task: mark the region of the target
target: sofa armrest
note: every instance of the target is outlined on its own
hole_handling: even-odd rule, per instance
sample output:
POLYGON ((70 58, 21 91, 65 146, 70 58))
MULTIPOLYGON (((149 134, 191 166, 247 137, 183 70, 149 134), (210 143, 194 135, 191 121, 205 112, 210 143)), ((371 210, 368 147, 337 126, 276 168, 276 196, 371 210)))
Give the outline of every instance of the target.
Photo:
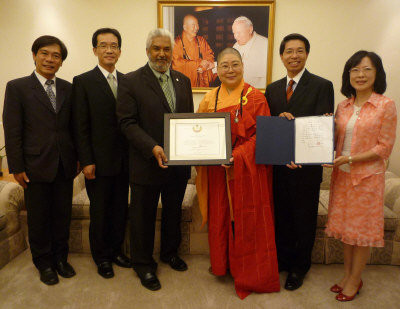
POLYGON ((5 214, 7 220, 7 224, 5 230, 8 235, 11 235, 17 231, 20 227, 19 217, 19 213, 23 207, 24 203, 24 193, 23 188, 19 185, 15 183, 11 182, 0 181, 1 185, 0 198, 0 212, 5 214))

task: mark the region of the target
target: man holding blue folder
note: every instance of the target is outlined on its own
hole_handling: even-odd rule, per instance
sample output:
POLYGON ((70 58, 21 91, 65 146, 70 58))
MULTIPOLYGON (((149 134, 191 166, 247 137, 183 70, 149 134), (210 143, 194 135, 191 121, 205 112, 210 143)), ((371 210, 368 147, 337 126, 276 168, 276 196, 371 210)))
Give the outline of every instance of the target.
MULTIPOLYGON (((322 180, 322 167, 318 165, 300 166, 292 163, 285 166, 274 166, 273 192, 274 196, 276 236, 276 243, 278 256, 279 270, 289 272, 285 285, 286 290, 295 290, 302 286, 303 280, 311 265, 311 254, 315 238, 316 224, 318 208, 320 184, 322 180)), ((311 116, 322 115, 326 113, 333 113, 334 107, 334 94, 332 82, 308 72, 305 68, 306 61, 310 50, 309 41, 303 36, 299 34, 289 34, 281 41, 280 52, 281 59, 287 70, 287 76, 267 86, 265 94, 272 116, 285 117, 289 120, 302 116, 311 116)))

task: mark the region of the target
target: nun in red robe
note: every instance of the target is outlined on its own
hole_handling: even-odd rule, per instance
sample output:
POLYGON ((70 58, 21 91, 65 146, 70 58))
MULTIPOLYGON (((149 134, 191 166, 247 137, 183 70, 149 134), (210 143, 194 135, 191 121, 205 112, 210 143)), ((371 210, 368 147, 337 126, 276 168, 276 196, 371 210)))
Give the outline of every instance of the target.
POLYGON ((208 230, 211 268, 213 275, 222 276, 229 270, 234 278, 236 293, 242 300, 252 292, 262 293, 280 291, 280 286, 274 232, 272 185, 272 166, 256 165, 255 160, 256 121, 257 115, 268 116, 270 112, 264 95, 256 89, 243 81, 243 64, 239 53, 234 48, 227 48, 218 55, 218 75, 222 84, 205 95, 199 107, 198 112, 228 112, 231 116, 231 128, 233 151, 230 166, 203 166, 197 168, 198 175, 196 181, 200 208, 203 218, 203 225, 208 221, 208 230))

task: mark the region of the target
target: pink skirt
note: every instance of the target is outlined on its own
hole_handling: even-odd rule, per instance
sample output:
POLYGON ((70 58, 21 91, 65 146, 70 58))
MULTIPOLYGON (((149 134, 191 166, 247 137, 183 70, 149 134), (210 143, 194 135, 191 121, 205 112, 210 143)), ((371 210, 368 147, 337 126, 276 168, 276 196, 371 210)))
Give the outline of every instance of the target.
POLYGON ((384 198, 384 173, 372 175, 362 180, 359 185, 353 187, 349 173, 345 172, 338 169, 332 183, 330 193, 330 199, 328 213, 328 223, 325 231, 327 235, 341 240, 345 244, 361 246, 380 247, 384 247, 384 216, 383 212, 384 198))

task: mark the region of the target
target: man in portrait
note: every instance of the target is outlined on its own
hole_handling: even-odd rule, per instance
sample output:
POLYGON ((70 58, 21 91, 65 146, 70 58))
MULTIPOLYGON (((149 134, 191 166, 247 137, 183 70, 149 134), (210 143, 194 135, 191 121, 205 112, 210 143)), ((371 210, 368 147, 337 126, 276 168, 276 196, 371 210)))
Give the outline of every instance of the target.
POLYGON ((129 188, 128 173, 128 150, 127 141, 120 131, 116 116, 116 104, 117 88, 122 74, 116 70, 116 65, 121 53, 121 35, 116 29, 108 28, 101 28, 94 32, 92 39, 93 53, 98 59, 98 65, 93 69, 74 78, 72 90, 74 138, 77 148, 79 161, 85 177, 86 190, 90 201, 90 219, 89 234, 90 246, 93 259, 97 266, 99 275, 105 278, 110 278, 114 276, 112 263, 122 267, 131 268, 131 262, 120 250, 124 239, 128 206, 128 192, 129 188))
POLYGON ((7 85, 5 95, 3 118, 6 151, 9 170, 13 175, 15 179, 24 189, 25 205, 26 204, 29 241, 33 262, 40 274, 40 280, 47 285, 53 285, 59 282, 58 275, 68 279, 76 274, 74 269, 67 261, 69 249, 68 244, 72 205, 73 180, 77 172, 77 160, 70 127, 71 106, 70 101, 71 84, 55 75, 67 57, 67 50, 63 42, 56 37, 46 35, 36 39, 31 47, 34 63, 36 68, 31 75, 10 81, 7 85))
POLYGON ((212 70, 215 66, 214 61, 214 54, 205 38, 197 35, 199 28, 198 19, 192 15, 186 15, 183 20, 183 33, 175 38, 175 45, 172 57, 172 68, 175 70, 180 72, 189 77, 192 87, 209 87, 211 82, 213 81, 213 75, 212 70))
POLYGON ((189 78, 179 72, 170 69, 173 51, 173 38, 170 32, 164 29, 155 29, 149 33, 146 44, 146 51, 149 63, 133 72, 126 74, 121 80, 118 93, 117 114, 120 126, 129 143, 129 165, 130 181, 132 197, 129 217, 130 221, 131 252, 133 267, 140 279, 143 286, 151 290, 160 290, 161 285, 156 275, 157 264, 153 258, 156 213, 160 195, 162 204, 161 241, 160 260, 170 265, 172 269, 179 271, 187 271, 187 265, 178 255, 178 250, 181 240, 181 234, 180 225, 181 221, 182 203, 190 173, 190 166, 168 166, 164 164, 167 160, 163 150, 164 132, 164 113, 193 113, 193 103, 192 92, 189 78))
MULTIPOLYGON (((302 286, 303 280, 311 265, 311 255, 315 239, 318 207, 319 202, 320 184, 322 180, 322 165, 310 165, 300 166, 291 162, 291 164, 279 166, 274 166, 273 187, 275 214, 276 241, 279 270, 289 272, 285 285, 286 290, 295 290, 302 286)), ((305 68, 310 49, 310 42, 303 36, 295 33, 286 36, 281 43, 279 51, 283 63, 287 71, 287 76, 268 85, 265 94, 272 116, 286 117, 289 121, 295 117, 323 115, 334 111, 334 94, 332 82, 311 73, 305 68)))
POLYGON ((240 52, 244 66, 244 81, 257 88, 262 88, 266 87, 267 65, 268 43, 268 39, 254 31, 253 24, 250 19, 244 16, 237 17, 232 25, 232 29, 236 42, 233 47, 240 52))

